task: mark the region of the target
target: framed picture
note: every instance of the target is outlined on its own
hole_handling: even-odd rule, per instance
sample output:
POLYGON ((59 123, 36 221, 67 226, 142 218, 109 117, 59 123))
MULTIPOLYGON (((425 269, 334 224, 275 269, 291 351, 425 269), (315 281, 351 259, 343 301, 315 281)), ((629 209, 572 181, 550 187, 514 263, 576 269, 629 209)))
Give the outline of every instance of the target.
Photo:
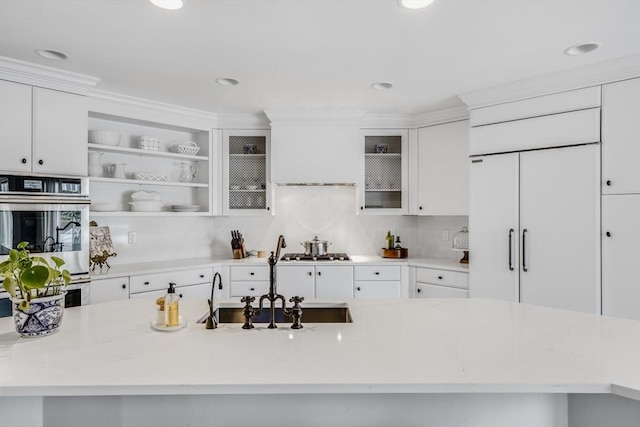
POLYGON ((109 269, 110 267, 107 262, 107 259, 112 256, 116 256, 110 234, 109 226, 90 226, 90 258, 92 271, 97 264, 101 269, 104 263, 109 269))

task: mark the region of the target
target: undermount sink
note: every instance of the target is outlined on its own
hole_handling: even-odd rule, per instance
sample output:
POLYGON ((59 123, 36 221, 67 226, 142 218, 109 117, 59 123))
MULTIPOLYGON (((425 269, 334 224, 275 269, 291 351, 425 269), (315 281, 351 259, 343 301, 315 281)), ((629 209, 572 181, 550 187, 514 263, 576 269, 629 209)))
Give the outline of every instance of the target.
MULTIPOLYGON (((306 306, 302 305, 303 312, 301 321, 303 325, 307 323, 353 323, 350 311, 346 303, 340 304, 318 304, 311 303, 306 306)), ((227 306, 222 305, 214 311, 216 317, 219 323, 244 323, 243 306, 227 306)), ((293 321, 291 317, 283 314, 281 308, 276 308, 275 313, 275 322, 284 325, 293 321)), ((260 315, 253 317, 253 323, 269 323, 269 310, 266 306, 260 315)), ((197 323, 204 323, 209 315, 207 312, 197 323)))

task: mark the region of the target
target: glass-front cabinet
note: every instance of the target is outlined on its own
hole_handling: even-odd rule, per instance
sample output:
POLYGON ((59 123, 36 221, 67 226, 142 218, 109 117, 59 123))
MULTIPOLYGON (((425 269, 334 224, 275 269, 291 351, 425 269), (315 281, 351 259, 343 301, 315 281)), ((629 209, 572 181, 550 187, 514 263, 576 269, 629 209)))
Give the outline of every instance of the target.
POLYGON ((359 186, 359 212, 370 214, 406 214, 408 210, 408 193, 407 189, 408 177, 407 144, 408 132, 403 129, 385 130, 381 129, 363 131, 364 177, 359 186))
POLYGON ((225 159, 223 173, 223 215, 255 215, 272 214, 272 189, 270 181, 269 159, 270 151, 270 130, 223 130, 223 158, 225 159))

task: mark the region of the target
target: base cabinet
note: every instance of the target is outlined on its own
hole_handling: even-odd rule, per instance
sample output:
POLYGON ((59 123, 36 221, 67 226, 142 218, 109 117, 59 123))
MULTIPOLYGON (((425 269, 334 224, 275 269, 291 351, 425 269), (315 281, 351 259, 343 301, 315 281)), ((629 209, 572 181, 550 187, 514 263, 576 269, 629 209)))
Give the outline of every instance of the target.
POLYGON ((441 269, 421 267, 416 267, 415 272, 415 298, 468 298, 468 273, 464 272, 441 269))
POLYGON ((640 320, 640 194, 632 195, 606 195, 602 197, 602 314, 605 315, 640 320))
POLYGON ((265 294, 269 291, 269 266, 230 266, 229 269, 230 284, 229 282, 230 297, 238 297, 251 296, 258 297, 265 294))
POLYGON ((90 304, 102 303, 106 302, 129 299, 129 277, 117 277, 119 278, 96 279, 94 278, 90 286, 90 290, 89 294, 90 298, 90 304))
POLYGON ((422 283, 416 283, 416 298, 468 298, 468 291, 466 290, 422 283))
POLYGON ((288 299, 295 295, 307 298, 336 299, 348 299, 353 298, 353 266, 324 266, 302 265, 298 266, 280 265, 277 270, 277 291, 288 299))

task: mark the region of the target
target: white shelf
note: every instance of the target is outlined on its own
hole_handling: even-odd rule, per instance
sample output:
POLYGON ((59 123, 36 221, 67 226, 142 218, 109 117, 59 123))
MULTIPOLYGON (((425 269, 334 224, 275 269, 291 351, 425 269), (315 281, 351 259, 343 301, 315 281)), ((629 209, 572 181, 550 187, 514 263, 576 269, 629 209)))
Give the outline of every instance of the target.
POLYGON ((120 179, 104 177, 89 177, 90 182, 100 182, 118 184, 143 185, 163 186, 182 187, 206 188, 210 185, 203 183, 195 183, 159 181, 150 181, 131 179, 120 179))
POLYGON ((208 161, 208 156, 188 155, 164 151, 148 150, 116 146, 103 145, 103 144, 88 143, 88 147, 90 151, 108 152, 147 157, 153 157, 175 159, 198 161, 208 161))
POLYGON ((229 157, 244 158, 255 158, 264 157, 267 155, 263 154, 229 154, 229 157))
POLYGON ((365 189, 365 192, 400 192, 403 190, 399 189, 365 189))
POLYGON ((400 153, 365 153, 365 157, 385 158, 399 158, 403 155, 400 153))
POLYGON ((241 189, 235 190, 231 189, 228 191, 236 193, 264 193, 267 191, 264 189, 249 190, 247 189, 241 189))
POLYGON ((121 211, 91 211, 90 214, 91 217, 114 217, 127 216, 136 217, 155 216, 153 217, 162 216, 201 216, 204 214, 208 214, 210 213, 205 211, 187 212, 166 211, 154 212, 143 212, 121 211))

